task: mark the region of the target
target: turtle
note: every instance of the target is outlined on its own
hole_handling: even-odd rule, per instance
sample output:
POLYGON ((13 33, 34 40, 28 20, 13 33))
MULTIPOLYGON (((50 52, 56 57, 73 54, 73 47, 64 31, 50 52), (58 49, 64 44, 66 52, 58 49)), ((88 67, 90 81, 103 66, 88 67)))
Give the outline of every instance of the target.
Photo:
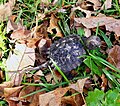
POLYGON ((45 54, 46 52, 47 58, 47 62, 44 63, 34 68, 36 70, 50 66, 53 68, 55 68, 53 63, 51 60, 53 60, 56 64, 65 74, 65 75, 69 77, 70 75, 71 70, 72 70, 78 67, 79 66, 80 66, 84 59, 84 57, 81 57, 86 54, 86 49, 84 48, 87 48, 91 50, 96 48, 99 47, 100 47, 101 43, 101 39, 97 36, 93 36, 87 37, 89 38, 83 37, 82 38, 78 35, 76 34, 72 34, 70 35, 69 35, 65 37, 61 38, 58 40, 57 40, 51 44, 49 48, 46 49, 48 50, 43 50, 45 54))
POLYGON ((48 50, 48 58, 53 60, 56 64, 65 74, 69 74, 71 70, 72 70, 78 67, 79 66, 80 66, 84 59, 84 58, 81 56, 86 54, 86 52, 85 48, 87 48, 91 50, 92 49, 96 49, 94 48, 100 47, 101 43, 100 43, 101 41, 99 37, 97 36, 93 36, 87 37, 89 38, 84 37, 81 39, 82 38, 78 35, 71 35, 61 38, 58 40, 51 44, 50 48, 48 50), (84 45, 81 43, 84 42, 84 45))

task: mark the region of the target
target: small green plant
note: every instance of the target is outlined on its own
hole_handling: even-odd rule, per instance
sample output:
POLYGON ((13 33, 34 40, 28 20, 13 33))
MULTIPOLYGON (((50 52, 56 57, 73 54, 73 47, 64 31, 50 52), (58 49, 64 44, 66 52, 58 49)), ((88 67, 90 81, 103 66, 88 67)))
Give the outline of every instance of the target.
POLYGON ((5 45, 6 36, 5 38, 6 29, 2 28, 4 27, 4 24, 2 22, 0 25, 0 50, 5 51, 6 49, 6 45, 5 47, 6 43, 5 45))
POLYGON ((88 96, 86 98, 87 106, 120 106, 120 95, 118 90, 116 89, 112 90, 108 90, 105 94, 102 90, 96 89, 93 91, 88 92, 88 96))
POLYGON ((8 106, 7 102, 3 100, 0 100, 0 106, 8 106))

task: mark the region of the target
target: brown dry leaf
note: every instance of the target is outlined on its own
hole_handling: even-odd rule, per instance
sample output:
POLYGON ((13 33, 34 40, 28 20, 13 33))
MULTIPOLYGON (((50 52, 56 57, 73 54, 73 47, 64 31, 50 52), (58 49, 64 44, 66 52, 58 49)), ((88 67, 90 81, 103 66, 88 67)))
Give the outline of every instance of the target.
POLYGON ((25 99, 30 102, 31 101, 31 97, 32 99, 34 95, 26 97, 27 98, 24 98, 22 97, 33 92, 34 90, 35 92, 35 86, 26 86, 25 88, 20 91, 19 96, 20 100, 24 100, 25 99))
POLYGON ((112 7, 112 0, 106 0, 101 8, 101 10, 106 9, 108 9, 112 7))
POLYGON ((81 94, 78 94, 74 96, 68 96, 62 97, 62 106, 64 104, 66 106, 68 104, 72 106, 83 106, 84 104, 84 102, 82 98, 81 94))
POLYGON ((85 83, 88 78, 83 78, 85 79, 79 79, 76 84, 71 84, 69 87, 81 93, 83 92, 83 88, 85 84, 85 83))
MULTIPOLYGON (((34 95, 33 99, 30 105, 31 106, 39 106, 39 95, 46 93, 44 92, 46 91, 41 91, 43 92, 40 92, 34 95)), ((38 87, 36 87, 36 91, 40 90, 40 88, 38 87)))
POLYGON ((87 10, 83 9, 79 6, 75 7, 73 7, 71 11, 74 12, 75 10, 79 10, 85 13, 86 14, 86 18, 88 18, 92 16, 90 15, 94 12, 87 10))
POLYGON ((4 4, 0 4, 0 21, 2 21, 6 20, 7 17, 11 15, 12 15, 12 9, 13 9, 12 5, 8 2, 6 3, 3 5, 4 4))
POLYGON ((77 18, 73 19, 75 20, 75 25, 76 27, 81 26, 81 24, 87 28, 90 28, 88 29, 92 28, 96 28, 98 25, 99 23, 99 26, 105 26, 107 31, 111 31, 115 32, 115 33, 117 36, 118 38, 120 35, 120 29, 119 31, 120 27, 120 20, 115 19, 111 17, 106 17, 102 16, 104 17, 97 17, 83 18, 77 18))
POLYGON ((98 10, 101 6, 101 4, 100 0, 86 0, 94 4, 93 8, 94 6, 94 10, 98 10))
POLYGON ((26 42, 28 43, 26 43, 27 47, 32 48, 36 48, 37 47, 40 40, 40 38, 29 38, 29 40, 28 38, 26 42))
POLYGON ((40 76, 44 76, 43 72, 44 71, 40 70, 38 71, 33 75, 40 76))
POLYGON ((15 40, 23 40, 27 39, 30 35, 31 31, 30 30, 20 29, 18 30, 13 32, 10 37, 15 40))
POLYGON ((32 34, 32 38, 48 38, 47 29, 47 24, 49 23, 45 22, 39 26, 33 28, 32 31, 31 36, 32 34))
POLYGON ((68 97, 63 97, 62 100, 62 104, 66 104, 67 105, 68 104, 72 106, 79 106, 76 104, 75 97, 76 96, 66 96, 68 97))
POLYGON ((41 90, 40 89, 40 87, 30 86, 25 87, 24 90, 23 88, 19 94, 20 101, 25 103, 27 104, 25 105, 34 106, 38 106, 39 104, 39 95, 43 94, 44 93, 46 92, 42 91, 44 92, 39 92, 33 95, 23 98, 22 97, 34 92, 35 91, 41 90), (26 103, 30 103, 31 104, 28 104, 26 103))
POLYGON ((41 76, 45 76, 44 75, 42 70, 40 70, 36 72, 33 77, 35 83, 38 82, 40 83, 41 81, 40 82, 41 76))
POLYGON ((23 87, 24 86, 20 86, 18 87, 8 88, 4 88, 4 96, 5 98, 9 98, 10 96, 15 97, 13 96, 18 96, 19 93, 23 87))
POLYGON ((51 81, 53 77, 51 73, 50 73, 46 75, 45 76, 45 77, 48 83, 49 82, 51 81))
POLYGON ((12 30, 15 31, 21 29, 25 29, 25 28, 22 23, 22 19, 21 21, 20 19, 18 23, 15 23, 15 19, 18 17, 16 15, 12 15, 8 18, 7 27, 7 33, 10 33, 8 32, 12 30))
POLYGON ((4 74, 2 70, 0 68, 0 84, 2 82, 4 78, 4 74))
POLYGON ((58 20, 52 13, 50 20, 50 24, 47 30, 49 33, 54 34, 55 34, 55 37, 63 37, 63 35, 58 25, 58 20))
POLYGON ((7 81, 9 82, 5 82, 1 84, 0 85, 0 96, 3 96, 4 92, 4 88, 10 88, 14 85, 12 81, 7 81))
POLYGON ((116 45, 114 47, 107 51, 108 53, 108 59, 107 57, 108 62, 109 62, 119 69, 120 69, 120 46, 116 45))
POLYGON ((26 40, 27 44, 28 47, 33 48, 39 47, 40 44, 42 47, 41 42, 43 42, 43 37, 45 41, 46 39, 46 43, 48 43, 50 39, 48 38, 47 27, 47 22, 44 22, 44 23, 37 27, 34 27, 31 32, 30 37, 26 40))
POLYGON ((39 65, 46 62, 46 53, 48 46, 49 48, 51 44, 51 40, 47 38, 43 39, 41 39, 38 44, 36 50, 35 57, 36 55, 36 64, 39 65))
POLYGON ((34 66, 35 58, 35 50, 31 48, 29 48, 24 44, 16 44, 15 47, 14 54, 13 54, 10 52, 9 56, 6 62, 7 69, 9 72, 8 71, 9 75, 9 78, 16 83, 15 84, 15 85, 19 85, 22 79, 23 69, 24 71, 26 67, 26 69, 30 67, 28 66, 34 66))
POLYGON ((105 75, 103 73, 101 77, 102 81, 101 88, 103 91, 106 91, 108 83, 108 81, 105 75))
POLYGON ((70 84, 72 85, 68 86, 76 91, 80 92, 83 100, 84 102, 84 104, 86 104, 83 94, 83 90, 85 83, 88 78, 86 78, 78 80, 76 84, 70 84))
POLYGON ((94 4, 91 2, 84 0, 78 0, 78 3, 77 1, 76 5, 81 7, 81 8, 85 10, 94 11, 94 7, 93 9, 94 4))
POLYGON ((20 87, 9 88, 5 88, 4 91, 4 96, 6 101, 8 102, 9 106, 17 106, 16 100, 18 102, 19 99, 18 96, 20 92, 23 87, 24 86, 18 86, 20 87))
POLYGON ((60 106, 61 102, 61 99, 69 89, 69 87, 65 87, 67 88, 57 88, 56 90, 43 94, 39 96, 39 105, 42 106, 60 106), (43 103, 43 101, 44 101, 44 102, 43 103))

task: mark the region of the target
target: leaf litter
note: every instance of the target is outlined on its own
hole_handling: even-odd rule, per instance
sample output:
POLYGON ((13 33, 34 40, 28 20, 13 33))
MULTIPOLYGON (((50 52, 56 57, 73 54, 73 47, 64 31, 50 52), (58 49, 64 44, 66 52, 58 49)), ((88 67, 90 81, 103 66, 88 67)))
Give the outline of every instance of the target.
MULTIPOLYGON (((45 56, 45 52, 56 39, 56 38, 63 37, 66 32, 74 33, 67 30, 69 26, 70 31, 74 27, 77 31, 83 28, 85 37, 88 37, 96 33, 97 28, 103 29, 103 32, 108 33, 114 33, 113 37, 115 40, 116 44, 112 45, 112 48, 106 49, 106 42, 102 41, 105 44, 102 44, 100 50, 104 45, 105 47, 103 50, 104 54, 108 54, 106 60, 114 66, 120 70, 120 60, 119 53, 120 55, 119 41, 120 33, 119 29, 120 25, 119 19, 116 19, 111 16, 106 16, 105 14, 99 15, 96 11, 107 9, 113 8, 112 1, 107 0, 103 3, 98 0, 79 0, 72 4, 67 5, 65 1, 61 2, 61 5, 58 4, 60 3, 58 0, 54 0, 51 2, 48 0, 42 0, 40 3, 41 8, 45 7, 41 12, 41 9, 35 19, 35 25, 30 29, 23 25, 24 20, 20 19, 16 21, 19 15, 12 15, 14 10, 15 5, 17 1, 15 0, 9 0, 9 2, 0 5, 0 11, 1 9, 0 17, 0 21, 6 21, 6 18, 8 18, 6 30, 8 36, 9 41, 15 45, 10 49, 12 49, 9 53, 7 60, 6 58, 7 79, 8 81, 0 84, 0 96, 6 100, 10 106, 30 105, 31 106, 65 106, 69 105, 74 106, 87 106, 86 97, 88 94, 89 90, 93 90, 96 86, 100 89, 104 91, 108 89, 110 81, 109 82, 104 72, 100 77, 96 75, 96 79, 86 78, 80 78, 72 82, 71 80, 69 85, 64 82, 61 75, 53 69, 50 74, 47 69, 36 70, 35 68, 43 63, 47 62, 47 57, 45 56), (66 25, 67 20, 71 20, 67 24, 68 24, 65 28, 60 26, 66 25), (56 8, 55 10, 49 9, 50 5, 56 8), (68 17, 65 21, 61 14, 64 14, 64 17, 68 17), (77 13, 78 11, 83 13, 83 15, 77 13), (60 24, 61 18, 63 23, 60 24), (97 82, 97 85, 94 84, 97 82), (94 83, 92 82, 97 81, 94 83)), ((92 61, 91 64, 97 65, 99 62, 92 61)), ((0 75, 0 79, 4 80, 3 73, 0 75)), ((89 71, 85 73, 91 73, 92 70, 87 67, 89 71)), ((109 71, 113 72, 114 71, 104 67, 109 71)), ((2 55, 0 51, 0 58, 2 58, 3 54, 2 55)), ((117 80, 119 80, 120 76, 117 76, 117 80)), ((100 69, 102 67, 100 63, 99 65, 100 69)), ((108 35, 109 38, 112 35, 108 35)), ((91 58, 90 59, 91 62, 91 58)))

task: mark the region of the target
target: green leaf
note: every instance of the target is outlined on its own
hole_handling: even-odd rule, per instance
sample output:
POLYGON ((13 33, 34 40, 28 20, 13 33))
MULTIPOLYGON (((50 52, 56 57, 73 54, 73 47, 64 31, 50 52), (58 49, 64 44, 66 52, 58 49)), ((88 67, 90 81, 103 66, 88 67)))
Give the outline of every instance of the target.
POLYGON ((103 106, 101 105, 100 104, 104 97, 104 92, 99 90, 100 89, 95 89, 94 91, 88 92, 88 96, 86 98, 87 106, 103 106))
POLYGON ((113 104, 117 98, 119 93, 118 90, 114 89, 116 90, 111 91, 113 90, 109 90, 106 94, 106 100, 107 104, 113 104))

